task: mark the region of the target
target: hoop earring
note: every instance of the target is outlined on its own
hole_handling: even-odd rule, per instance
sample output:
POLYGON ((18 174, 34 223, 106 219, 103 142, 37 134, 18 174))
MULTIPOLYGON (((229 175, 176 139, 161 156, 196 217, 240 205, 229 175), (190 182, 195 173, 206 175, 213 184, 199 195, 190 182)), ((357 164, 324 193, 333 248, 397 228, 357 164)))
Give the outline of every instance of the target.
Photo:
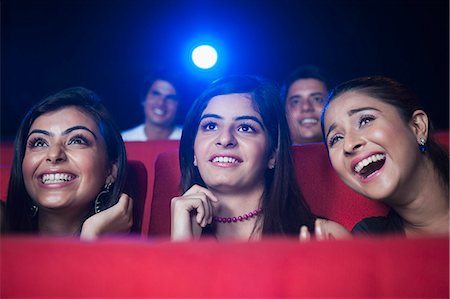
POLYGON ((426 140, 422 137, 421 136, 419 143, 419 150, 421 153, 425 153, 427 150, 426 140))
POLYGON ((102 190, 97 196, 95 200, 94 209, 94 211, 96 214, 102 211, 102 206, 103 202, 102 197, 109 197, 110 189, 110 185, 111 187, 112 183, 105 183, 105 184, 102 190))

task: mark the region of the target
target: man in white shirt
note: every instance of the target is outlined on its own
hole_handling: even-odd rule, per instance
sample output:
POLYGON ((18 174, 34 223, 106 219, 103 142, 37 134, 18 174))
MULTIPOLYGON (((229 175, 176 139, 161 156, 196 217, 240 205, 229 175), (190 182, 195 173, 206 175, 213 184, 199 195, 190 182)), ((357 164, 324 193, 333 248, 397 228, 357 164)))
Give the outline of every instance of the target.
POLYGON ((177 79, 175 75, 166 71, 162 71, 147 80, 144 86, 144 99, 142 103, 145 115, 145 122, 137 127, 122 132, 122 138, 126 141, 143 141, 159 139, 181 139, 182 127, 176 125, 175 123, 179 102, 179 88, 177 79))

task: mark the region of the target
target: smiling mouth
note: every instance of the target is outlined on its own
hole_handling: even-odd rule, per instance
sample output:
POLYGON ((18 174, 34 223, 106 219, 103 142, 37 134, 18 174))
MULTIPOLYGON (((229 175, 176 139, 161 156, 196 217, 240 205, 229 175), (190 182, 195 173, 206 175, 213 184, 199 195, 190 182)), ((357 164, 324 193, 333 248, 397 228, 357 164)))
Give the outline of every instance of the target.
POLYGON ((365 178, 369 177, 372 174, 382 168, 386 160, 386 155, 384 154, 375 154, 364 159, 355 165, 353 170, 359 175, 365 178))
POLYGON ((73 180, 74 176, 71 175, 66 173, 53 173, 51 174, 46 174, 42 175, 42 183, 45 184, 50 184, 66 182, 73 180))
POLYGON ((304 118, 306 119, 302 119, 300 122, 301 125, 305 125, 316 124, 318 123, 318 119, 316 118, 304 118))
POLYGON ((152 110, 154 114, 155 114, 159 116, 163 116, 165 113, 166 112, 162 109, 158 108, 153 108, 152 110))
POLYGON ((216 163, 227 163, 236 164, 241 163, 240 161, 235 158, 231 157, 224 156, 220 156, 212 159, 211 162, 216 163))

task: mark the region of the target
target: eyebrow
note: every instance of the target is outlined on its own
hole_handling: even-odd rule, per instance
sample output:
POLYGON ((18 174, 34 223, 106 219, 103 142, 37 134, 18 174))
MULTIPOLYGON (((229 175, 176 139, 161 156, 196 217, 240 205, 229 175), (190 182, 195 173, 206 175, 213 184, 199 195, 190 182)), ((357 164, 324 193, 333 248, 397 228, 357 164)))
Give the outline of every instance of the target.
MULTIPOLYGON (((380 112, 382 112, 378 109, 373 107, 362 107, 360 108, 352 109, 347 113, 349 117, 357 113, 368 110, 374 110, 380 112)), ((326 138, 327 140, 328 136, 336 127, 337 126, 336 123, 333 123, 329 128, 326 134, 326 138)))
MULTIPOLYGON (((91 130, 88 128, 84 126, 79 125, 77 126, 71 127, 63 131, 62 135, 66 135, 74 131, 79 130, 84 130, 89 132, 93 135, 94 139, 97 139, 97 137, 95 133, 91 130)), ((53 134, 48 131, 40 129, 34 129, 36 130, 32 130, 28 135, 27 137, 28 139, 30 135, 36 133, 43 134, 49 136, 54 136, 54 134, 53 134)))
MULTIPOLYGON (((258 123, 263 129, 265 128, 263 124, 256 116, 248 115, 244 115, 233 118, 235 121, 244 120, 252 120, 258 123)), ((223 119, 224 118, 219 115, 215 114, 204 114, 201 118, 200 120, 207 118, 223 119)))
MULTIPOLYGON (((312 96, 316 96, 318 95, 322 96, 326 96, 326 93, 318 92, 314 92, 310 94, 309 93, 308 97, 312 96)), ((302 96, 298 95, 293 95, 288 98, 289 99, 302 98, 302 96)))

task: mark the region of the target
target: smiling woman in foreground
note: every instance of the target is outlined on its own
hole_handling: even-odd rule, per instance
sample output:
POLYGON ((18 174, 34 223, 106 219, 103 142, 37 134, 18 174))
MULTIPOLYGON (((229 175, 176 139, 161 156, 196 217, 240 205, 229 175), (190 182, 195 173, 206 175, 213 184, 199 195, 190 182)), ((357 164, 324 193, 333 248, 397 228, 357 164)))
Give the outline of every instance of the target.
POLYGON ((205 235, 213 236, 219 239, 231 239, 252 240, 259 239, 264 235, 290 235, 308 240, 310 232, 315 232, 316 238, 338 237, 349 234, 343 227, 331 221, 319 220, 311 213, 300 191, 295 177, 290 149, 291 144, 287 122, 278 94, 278 90, 268 81, 252 76, 232 76, 214 81, 201 96, 196 100, 187 116, 180 144, 180 161, 183 195, 172 199, 171 234, 173 240, 197 239, 205 235))
POLYGON ((353 232, 370 234, 385 233, 399 233, 408 236, 434 234, 449 234, 449 195, 448 176, 449 156, 432 138, 429 118, 421 107, 417 98, 409 89, 399 83, 385 77, 366 77, 351 80, 336 87, 331 94, 322 116, 322 124, 331 162, 341 179, 355 191, 369 198, 383 202, 392 208, 387 217, 374 217, 365 219, 354 227, 353 232))
POLYGON ((125 180, 127 162, 124 144, 119 132, 105 108, 93 91, 80 87, 66 89, 46 98, 34 106, 24 118, 16 136, 13 161, 6 204, 5 223, 2 229, 8 233, 34 233, 44 235, 69 236, 79 236, 86 239, 92 239, 104 234, 129 232, 132 222, 132 199, 122 192, 125 180))

